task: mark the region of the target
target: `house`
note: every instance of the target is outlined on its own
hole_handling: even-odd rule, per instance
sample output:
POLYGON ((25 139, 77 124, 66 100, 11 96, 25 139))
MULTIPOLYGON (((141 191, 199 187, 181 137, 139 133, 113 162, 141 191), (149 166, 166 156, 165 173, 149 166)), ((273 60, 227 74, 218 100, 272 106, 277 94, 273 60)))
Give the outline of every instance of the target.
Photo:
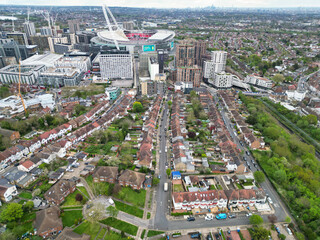
POLYGON ((86 161, 88 154, 84 152, 79 152, 75 154, 75 157, 79 160, 86 161))
POLYGON ((36 218, 34 223, 34 227, 36 230, 36 234, 44 238, 47 238, 53 235, 57 235, 58 233, 62 231, 63 227, 62 221, 60 217, 60 210, 57 206, 53 206, 46 209, 36 212, 36 218))
POLYGON ((77 233, 73 232, 73 229, 69 227, 65 227, 61 233, 54 239, 59 240, 90 240, 90 235, 85 234, 81 234, 81 235, 77 233))
POLYGON ((52 205, 59 205, 64 201, 67 196, 75 191, 76 187, 75 183, 64 179, 62 180, 60 180, 49 189, 44 195, 45 199, 52 205))
POLYGON ((9 183, 6 179, 2 178, 1 180, 0 178, 0 199, 3 201, 7 202, 12 200, 12 198, 18 194, 16 186, 9 183))
POLYGON ((262 188, 254 190, 255 189, 240 189, 226 190, 225 192, 228 198, 228 207, 233 208, 241 206, 252 206, 258 203, 265 203, 266 201, 266 195, 262 188))
POLYGON ((54 183, 61 179, 64 174, 65 170, 62 168, 57 169, 55 172, 51 172, 49 175, 49 183, 54 183))
POLYGON ((189 211, 195 208, 208 209, 212 208, 217 207, 220 209, 226 209, 227 207, 228 200, 226 195, 223 190, 207 190, 209 191, 197 192, 173 192, 172 194, 173 206, 175 210, 182 210, 189 211))
POLYGON ((115 183, 117 179, 118 173, 118 167, 102 166, 101 166, 97 168, 93 175, 93 181, 96 182, 104 182, 115 183))
POLYGON ((31 161, 30 160, 26 160, 17 167, 18 169, 25 172, 30 172, 34 167, 35 169, 35 164, 31 161))
POLYGON ((141 173, 126 169, 121 174, 118 179, 120 185, 123 186, 129 186, 134 189, 140 189, 143 187, 143 183, 145 180, 145 174, 141 173))
POLYGON ((172 180, 174 180, 181 179, 181 175, 180 171, 174 171, 170 174, 172 175, 172 180))
POLYGON ((11 142, 13 142, 19 139, 20 137, 20 135, 18 131, 14 131, 1 128, 0 129, 0 135, 5 136, 3 137, 7 137, 9 138, 11 142))

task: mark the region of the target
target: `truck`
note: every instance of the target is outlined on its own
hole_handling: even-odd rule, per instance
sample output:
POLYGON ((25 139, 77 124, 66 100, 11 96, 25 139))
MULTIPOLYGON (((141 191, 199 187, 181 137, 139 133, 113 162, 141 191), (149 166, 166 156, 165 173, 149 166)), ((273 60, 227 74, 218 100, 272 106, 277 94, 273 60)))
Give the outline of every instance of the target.
POLYGON ((164 184, 164 191, 167 192, 168 190, 168 183, 166 181, 164 184))
POLYGON ((217 215, 216 216, 217 221, 218 220, 225 219, 227 218, 227 215, 225 213, 221 213, 217 215))

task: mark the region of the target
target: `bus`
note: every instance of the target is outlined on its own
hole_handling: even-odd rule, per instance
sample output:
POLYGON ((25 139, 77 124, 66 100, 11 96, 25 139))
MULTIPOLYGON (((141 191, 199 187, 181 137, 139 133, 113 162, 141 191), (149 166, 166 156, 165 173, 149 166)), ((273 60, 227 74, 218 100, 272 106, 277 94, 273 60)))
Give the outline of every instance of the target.
POLYGON ((168 190, 168 183, 166 181, 164 184, 164 191, 167 192, 168 190))

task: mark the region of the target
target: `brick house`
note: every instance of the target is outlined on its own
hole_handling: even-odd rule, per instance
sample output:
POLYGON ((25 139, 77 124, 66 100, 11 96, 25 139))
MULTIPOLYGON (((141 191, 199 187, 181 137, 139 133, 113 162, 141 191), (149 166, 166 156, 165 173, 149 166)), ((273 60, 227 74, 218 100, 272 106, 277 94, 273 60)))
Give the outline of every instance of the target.
POLYGON ((120 185, 123 186, 129 186, 134 189, 140 189, 143 187, 143 183, 145 180, 145 174, 141 173, 126 169, 120 175, 118 179, 120 185))
POLYGON ((118 173, 118 167, 102 166, 101 166, 97 168, 93 175, 93 181, 96 182, 102 182, 115 183, 117 179, 118 173))
POLYGON ((63 227, 62 221, 60 217, 60 209, 56 206, 52 206, 48 208, 37 212, 36 214, 36 218, 34 223, 34 227, 36 230, 36 234, 44 238, 47 238, 53 235, 57 235, 58 233, 62 231, 63 227))
POLYGON ((52 205, 59 205, 64 201, 67 196, 75 191, 76 187, 75 183, 64 179, 59 181, 55 184, 44 194, 44 198, 52 205))

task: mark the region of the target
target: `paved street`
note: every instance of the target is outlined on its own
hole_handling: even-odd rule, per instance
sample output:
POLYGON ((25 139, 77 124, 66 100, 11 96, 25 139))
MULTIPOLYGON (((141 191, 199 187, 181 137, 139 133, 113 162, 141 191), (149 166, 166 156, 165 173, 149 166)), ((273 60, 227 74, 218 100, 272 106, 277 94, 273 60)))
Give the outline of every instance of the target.
MULTIPOLYGON (((222 227, 233 226, 241 226, 249 224, 249 218, 243 213, 232 219, 205 221, 203 217, 196 217, 196 221, 192 222, 179 218, 179 220, 172 220, 167 218, 169 212, 170 200, 170 189, 164 193, 163 186, 167 180, 165 164, 167 160, 167 154, 165 151, 167 140, 166 135, 168 127, 167 125, 168 117, 167 111, 168 107, 165 103, 164 112, 161 121, 160 134, 161 136, 160 141, 159 168, 158 170, 161 177, 160 182, 156 190, 156 213, 154 218, 150 220, 149 227, 150 228, 169 231, 184 229, 193 229, 222 227)), ((273 206, 275 210, 275 214, 279 222, 283 222, 286 216, 289 215, 287 210, 276 192, 269 181, 267 179, 261 186, 274 202, 273 206)), ((228 130, 239 149, 246 151, 248 150, 246 147, 241 145, 238 138, 235 134, 230 121, 223 107, 220 106, 222 116, 228 130)), ((253 172, 259 169, 259 165, 256 169, 251 161, 255 161, 251 155, 250 156, 246 155, 247 159, 247 163, 251 168, 253 172)), ((216 98, 216 93, 214 89, 208 87, 208 89, 216 98)), ((263 215, 264 222, 268 222, 268 215, 263 215)))

